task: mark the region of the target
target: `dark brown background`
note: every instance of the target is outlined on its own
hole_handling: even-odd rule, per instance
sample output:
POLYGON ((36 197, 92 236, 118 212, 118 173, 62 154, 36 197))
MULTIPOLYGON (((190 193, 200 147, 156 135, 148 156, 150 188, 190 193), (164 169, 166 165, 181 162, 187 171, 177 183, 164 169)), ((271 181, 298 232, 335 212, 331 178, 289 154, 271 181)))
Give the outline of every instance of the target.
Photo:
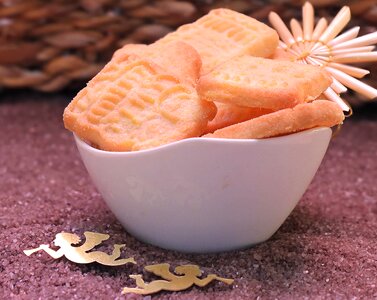
MULTIPOLYGON (((55 92, 68 88, 78 88, 96 74, 110 58, 114 50, 127 43, 151 43, 181 25, 195 20, 213 8, 227 7, 268 23, 267 17, 270 11, 275 11, 288 23, 292 17, 301 21, 301 7, 305 0, 137 0, 7 0, 0 2, 0 86, 11 89, 28 88, 46 92, 55 92)), ((312 0, 317 18, 326 17, 329 23, 343 5, 348 5, 352 12, 352 19, 347 28, 361 26, 360 35, 377 31, 377 0, 312 0)), ((377 80, 377 63, 368 66, 374 75, 367 77, 366 82, 376 85, 377 80)))

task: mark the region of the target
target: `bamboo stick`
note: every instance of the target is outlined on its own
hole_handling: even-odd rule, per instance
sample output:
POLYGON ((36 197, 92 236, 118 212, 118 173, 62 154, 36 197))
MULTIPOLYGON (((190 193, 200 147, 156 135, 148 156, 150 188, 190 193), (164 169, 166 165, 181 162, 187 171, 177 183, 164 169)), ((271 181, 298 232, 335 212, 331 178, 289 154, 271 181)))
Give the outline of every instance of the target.
POLYGON ((331 86, 336 93, 339 94, 347 92, 348 89, 336 79, 334 78, 333 77, 333 82, 331 86))
POLYGON ((357 26, 349 30, 342 34, 330 41, 329 42, 327 45, 330 46, 334 46, 341 43, 345 42, 352 39, 356 38, 359 32, 360 28, 361 27, 357 26))
POLYGON ((294 38, 282 20, 275 12, 271 12, 269 15, 269 20, 271 24, 272 24, 279 34, 280 37, 282 41, 286 43, 289 47, 290 46, 296 42, 294 38))
POLYGON ((314 26, 314 9, 310 2, 306 2, 303 7, 302 11, 303 17, 303 29, 304 39, 308 41, 311 40, 313 32, 314 26))
POLYGON ((339 43, 339 44, 333 46, 333 49, 341 49, 355 47, 360 47, 365 46, 372 45, 377 43, 377 32, 372 32, 374 33, 367 34, 363 36, 347 41, 343 43, 339 43))
POLYGON ((356 67, 333 62, 332 62, 327 65, 330 67, 332 67, 339 70, 344 72, 349 75, 358 78, 362 78, 367 75, 371 73, 369 72, 371 71, 356 67))
POLYGON ((375 46, 363 46, 365 47, 361 47, 346 49, 340 49, 331 51, 331 53, 333 56, 337 56, 345 54, 350 54, 367 53, 373 51, 375 48, 375 46))
POLYGON ((334 57, 333 61, 339 63, 351 63, 370 62, 377 61, 377 51, 373 52, 365 53, 353 53, 341 54, 334 57))
POLYGON ((338 94, 330 87, 323 93, 328 99, 337 103, 343 110, 344 111, 349 112, 350 110, 350 108, 338 94))
POLYGON ((328 71, 338 80, 344 85, 361 94, 370 99, 373 99, 377 97, 377 90, 370 86, 354 78, 339 70, 330 67, 326 67, 327 72, 328 71))
POLYGON ((303 31, 299 22, 295 19, 291 19, 290 24, 291 29, 293 34, 294 39, 298 42, 301 42, 303 39, 303 31))
POLYGON ((321 18, 318 22, 313 32, 312 38, 311 38, 313 41, 317 41, 321 35, 326 29, 328 25, 327 22, 327 20, 325 18, 321 18))
POLYGON ((351 13, 349 7, 345 6, 339 12, 320 37, 319 41, 326 44, 327 43, 338 35, 345 26, 347 25, 351 18, 351 13))

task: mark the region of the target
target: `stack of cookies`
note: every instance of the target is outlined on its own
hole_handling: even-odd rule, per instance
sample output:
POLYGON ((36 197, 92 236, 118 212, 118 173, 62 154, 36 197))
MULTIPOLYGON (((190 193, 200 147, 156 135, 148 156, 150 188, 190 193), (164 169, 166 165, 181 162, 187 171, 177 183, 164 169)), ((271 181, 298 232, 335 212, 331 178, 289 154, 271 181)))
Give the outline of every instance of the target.
POLYGON ((82 139, 100 149, 108 151, 132 151, 148 149, 190 137, 235 138, 247 139, 272 137, 296 132, 311 128, 322 126, 330 127, 341 123, 344 118, 342 110, 337 104, 326 100, 317 100, 332 82, 331 77, 319 67, 272 59, 278 44, 278 35, 273 29, 254 19, 227 9, 217 9, 193 23, 185 25, 151 45, 126 45, 115 53, 111 61, 78 94, 64 111, 64 125, 82 139))

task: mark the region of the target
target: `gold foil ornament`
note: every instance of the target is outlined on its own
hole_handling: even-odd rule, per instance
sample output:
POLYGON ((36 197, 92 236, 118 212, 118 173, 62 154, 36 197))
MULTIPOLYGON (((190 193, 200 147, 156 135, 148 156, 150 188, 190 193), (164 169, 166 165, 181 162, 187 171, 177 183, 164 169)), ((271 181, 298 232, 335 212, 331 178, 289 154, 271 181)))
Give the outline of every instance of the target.
POLYGON ((360 27, 355 27, 339 35, 351 18, 351 13, 350 8, 346 6, 341 9, 332 21, 328 24, 326 18, 321 18, 315 25, 314 12, 314 7, 307 1, 302 8, 302 24, 294 18, 290 22, 290 31, 279 16, 272 11, 269 16, 269 20, 272 25, 277 31, 281 40, 275 58, 289 59, 299 63, 316 65, 324 68, 333 78, 333 84, 323 93, 326 98, 339 104, 342 109, 347 112, 351 110, 349 105, 338 95, 351 89, 369 99, 373 99, 377 97, 377 89, 374 88, 360 81, 359 79, 370 73, 368 70, 348 65, 348 64, 364 62, 373 62, 377 61, 377 51, 373 51, 377 42, 377 31, 357 38, 360 27))
POLYGON ((135 288, 131 288, 125 287, 122 292, 122 294, 132 293, 139 294, 143 294, 143 295, 156 293, 163 290, 168 291, 178 291, 185 290, 194 285, 202 287, 205 286, 214 280, 217 280, 229 285, 233 283, 234 279, 228 279, 220 277, 214 274, 210 274, 206 277, 202 279, 198 278, 202 273, 198 265, 184 265, 178 266, 174 269, 174 273, 170 272, 170 266, 167 262, 162 264, 150 265, 145 267, 145 270, 164 279, 165 280, 156 280, 149 283, 145 283, 141 275, 131 275, 128 277, 135 279, 137 287, 135 288))
POLYGON ((120 250, 126 245, 124 244, 115 244, 112 254, 110 255, 104 252, 98 251, 94 251, 88 252, 99 245, 104 241, 109 239, 110 235, 86 231, 88 232, 84 232, 85 242, 80 246, 73 246, 81 243, 81 239, 77 234, 63 232, 56 235, 54 242, 54 245, 61 248, 56 251, 48 247, 50 245, 42 244, 37 248, 23 251, 28 256, 34 253, 42 250, 55 259, 65 256, 70 261, 80 264, 84 264, 96 262, 103 265, 112 266, 118 266, 130 263, 137 264, 133 258, 119 259, 121 252, 120 250))

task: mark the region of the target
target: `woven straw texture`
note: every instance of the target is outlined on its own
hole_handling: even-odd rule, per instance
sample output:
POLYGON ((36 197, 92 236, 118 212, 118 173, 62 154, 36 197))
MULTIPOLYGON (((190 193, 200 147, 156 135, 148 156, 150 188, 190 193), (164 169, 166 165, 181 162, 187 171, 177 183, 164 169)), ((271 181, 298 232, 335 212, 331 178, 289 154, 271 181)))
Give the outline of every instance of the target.
MULTIPOLYGON (((213 8, 227 7, 266 22, 268 13, 273 10, 287 20, 293 17, 300 19, 303 1, 291 0, 272 0, 268 1, 256 0, 196 0, 188 1, 166 0, 153 1, 141 0, 54 0, 50 1, 32 0, 5 0, 0 3, 0 89, 28 88, 45 92, 55 92, 67 87, 72 88, 80 88, 103 67, 116 49, 127 43, 150 43, 185 23, 193 21, 213 8)), ((362 26, 362 33, 377 31, 377 0, 350 1, 332 0, 311 0, 316 9, 317 17, 327 17, 331 19, 342 5, 350 5, 353 17, 350 27, 356 24, 362 26)), ((376 86, 377 78, 370 76, 365 82, 376 86)), ((377 66, 375 64, 369 67, 373 73, 377 74, 377 66)))

